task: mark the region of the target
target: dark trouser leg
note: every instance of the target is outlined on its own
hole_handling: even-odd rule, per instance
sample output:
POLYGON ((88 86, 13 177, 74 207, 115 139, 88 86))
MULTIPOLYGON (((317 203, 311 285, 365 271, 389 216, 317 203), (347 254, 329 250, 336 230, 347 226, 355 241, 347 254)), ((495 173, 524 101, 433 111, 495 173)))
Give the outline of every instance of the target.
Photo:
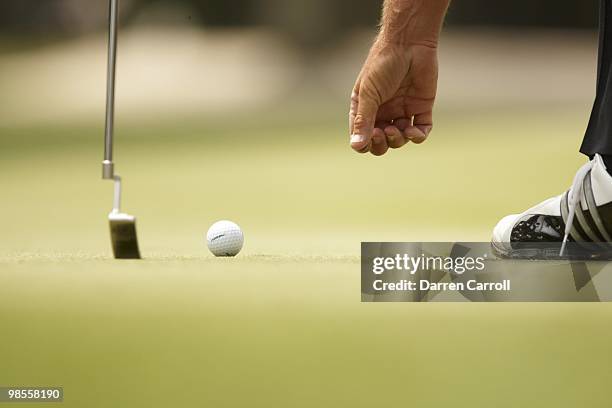
POLYGON ((592 156, 597 153, 608 156, 612 156, 612 0, 600 0, 600 30, 598 72, 596 97, 589 123, 580 151, 588 156, 592 156))

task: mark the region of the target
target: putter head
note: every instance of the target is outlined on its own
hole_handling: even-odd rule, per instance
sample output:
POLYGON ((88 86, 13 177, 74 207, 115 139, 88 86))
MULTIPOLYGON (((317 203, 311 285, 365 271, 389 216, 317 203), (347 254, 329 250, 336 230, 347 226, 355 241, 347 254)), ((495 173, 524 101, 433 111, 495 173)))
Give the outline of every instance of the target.
POLYGON ((114 212, 109 213, 109 218, 112 246, 115 259, 141 259, 138 243, 136 229, 136 221, 135 217, 124 213, 114 212))

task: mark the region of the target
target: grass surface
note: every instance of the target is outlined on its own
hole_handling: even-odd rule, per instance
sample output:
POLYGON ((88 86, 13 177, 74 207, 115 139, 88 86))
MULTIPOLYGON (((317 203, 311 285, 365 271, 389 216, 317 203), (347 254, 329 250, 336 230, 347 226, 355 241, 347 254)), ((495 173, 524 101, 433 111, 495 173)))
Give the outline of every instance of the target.
POLYGON ((612 309, 604 304, 360 304, 359 241, 489 240, 491 228, 502 215, 524 209, 567 188, 582 159, 576 152, 586 119, 583 113, 550 109, 545 112, 482 111, 477 116, 439 113, 437 130, 428 143, 378 159, 353 154, 347 149, 344 123, 323 119, 319 124, 288 118, 274 121, 193 119, 137 125, 122 121, 118 136, 117 169, 125 178, 125 210, 138 216, 144 262, 117 262, 110 259, 106 219, 111 203, 112 185, 100 180, 101 128, 85 125, 1 129, 0 134, 0 172, 2 179, 2 229, 0 233, 0 385, 64 385, 66 407, 233 406, 469 406, 608 407, 612 330, 608 324, 612 309), (242 225, 246 236, 245 252, 235 259, 213 259, 206 251, 202 238, 209 224, 225 217, 242 225))
MULTIPOLYGON (((566 189, 583 159, 577 152, 586 117, 569 110, 549 110, 547 115, 524 112, 483 112, 477 117, 440 114, 438 128, 428 143, 393 152, 383 159, 357 155, 349 151, 343 122, 325 121, 321 123, 301 122, 288 118, 277 121, 242 120, 235 124, 223 118, 211 123, 206 119, 144 125, 120 123, 116 156, 117 170, 125 179, 124 209, 138 216, 144 253, 189 255, 206 254, 201 241, 206 228, 218 219, 230 219, 242 225, 247 238, 246 254, 356 254, 361 240, 488 240, 493 226, 503 215, 522 210, 566 189)), ((2 233, 3 252, 84 252, 96 256, 108 253, 106 217, 111 205, 112 184, 100 180, 101 128, 79 126, 0 129, 2 159, 4 220, 2 233)))

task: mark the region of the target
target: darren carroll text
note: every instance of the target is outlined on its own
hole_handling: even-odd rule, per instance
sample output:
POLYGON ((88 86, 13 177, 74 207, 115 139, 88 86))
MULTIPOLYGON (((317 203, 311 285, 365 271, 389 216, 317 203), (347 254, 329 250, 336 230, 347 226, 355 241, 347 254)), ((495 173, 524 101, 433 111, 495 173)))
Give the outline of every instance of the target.
POLYGON ((452 291, 511 291, 511 284, 510 280, 504 280, 501 282, 478 282, 475 280, 469 280, 466 282, 431 282, 427 280, 412 281, 402 280, 395 282, 385 282, 382 280, 375 280, 373 283, 373 289, 377 291, 413 291, 417 290, 452 291))

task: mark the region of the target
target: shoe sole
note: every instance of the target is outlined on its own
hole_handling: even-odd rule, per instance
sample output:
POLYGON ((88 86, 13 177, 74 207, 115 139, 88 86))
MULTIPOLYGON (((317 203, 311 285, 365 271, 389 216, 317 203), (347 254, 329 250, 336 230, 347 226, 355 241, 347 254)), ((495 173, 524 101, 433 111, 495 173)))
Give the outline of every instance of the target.
POLYGON ((566 251, 566 255, 560 256, 561 243, 549 243, 545 246, 540 243, 533 243, 533 245, 543 245, 540 247, 535 247, 515 248, 509 249, 505 247, 501 247, 500 244, 492 241, 491 248, 494 255, 503 259, 545 260, 594 261, 607 261, 612 260, 612 248, 609 243, 570 243, 571 247, 566 251))

